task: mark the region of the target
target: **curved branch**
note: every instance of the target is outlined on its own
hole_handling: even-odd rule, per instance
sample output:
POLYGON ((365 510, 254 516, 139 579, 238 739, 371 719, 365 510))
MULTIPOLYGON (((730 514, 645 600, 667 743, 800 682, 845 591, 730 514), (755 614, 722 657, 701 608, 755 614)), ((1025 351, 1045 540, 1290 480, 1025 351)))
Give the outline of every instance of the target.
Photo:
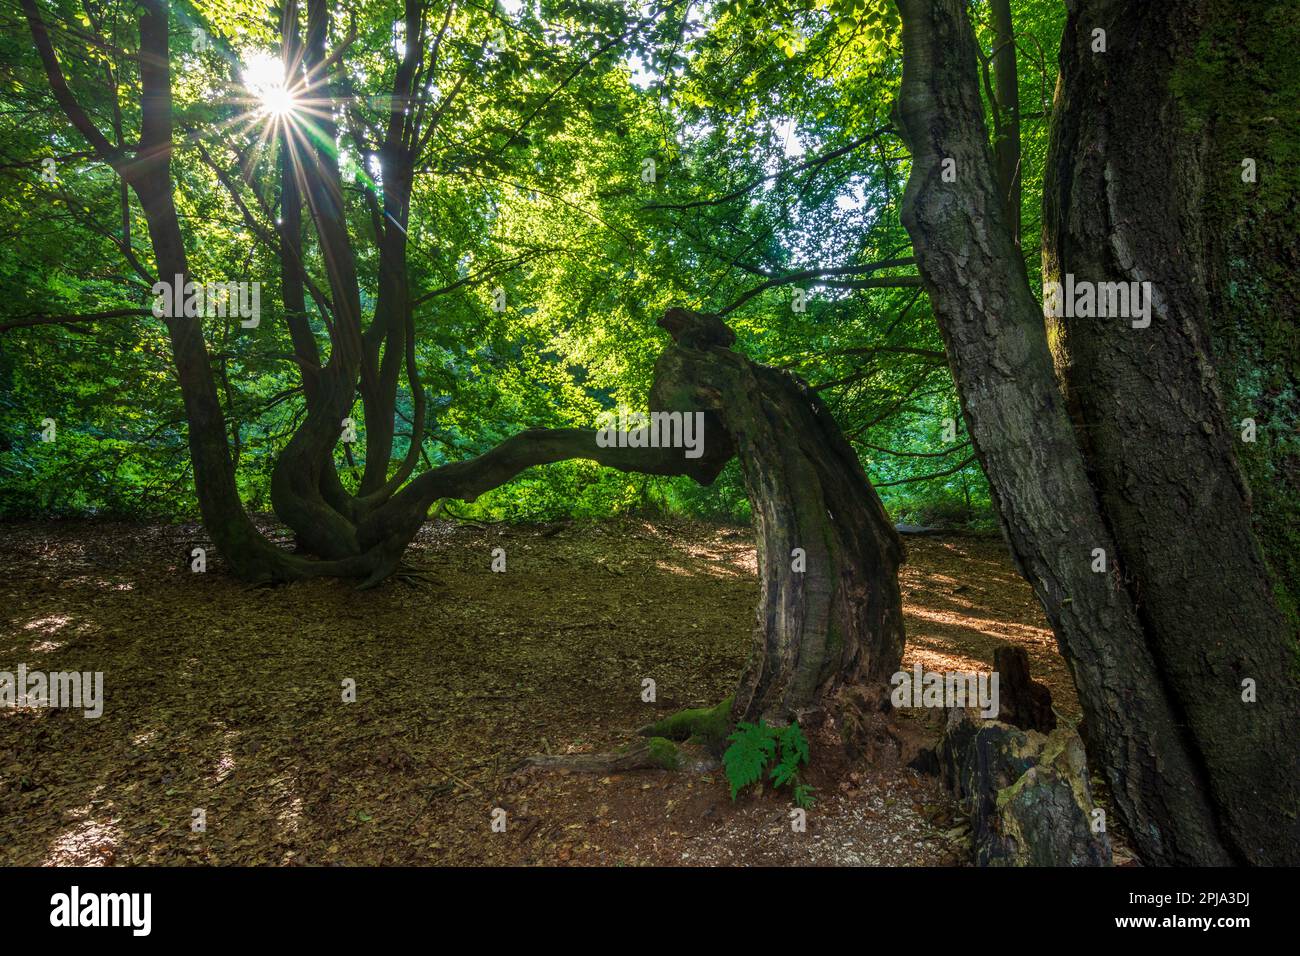
POLYGON ((444 465, 415 479, 401 494, 411 493, 430 502, 441 497, 472 501, 482 494, 506 482, 528 468, 576 458, 590 460, 621 471, 668 476, 685 475, 707 481, 713 477, 711 465, 700 466, 708 458, 688 459, 682 449, 660 448, 600 447, 595 430, 535 428, 520 432, 478 457, 444 465))
POLYGON ((901 451, 864 442, 860 443, 865 447, 889 455, 899 457, 928 458, 942 458, 962 449, 970 446, 970 440, 937 452, 923 452, 901 451))
POLYGON ((34 0, 20 0, 32 36, 55 98, 62 111, 97 153, 117 171, 122 175, 126 165, 126 156, 107 139, 90 118, 69 88, 50 39, 47 29, 34 0))
POLYGON ((813 280, 813 284, 834 284, 843 288, 861 289, 872 288, 913 287, 922 284, 919 276, 888 277, 840 283, 819 282, 823 277, 867 274, 889 268, 895 268, 915 264, 914 257, 903 257, 861 265, 820 269, 810 269, 773 278, 747 291, 729 305, 717 312, 718 316, 726 315, 768 289, 800 281, 813 280))

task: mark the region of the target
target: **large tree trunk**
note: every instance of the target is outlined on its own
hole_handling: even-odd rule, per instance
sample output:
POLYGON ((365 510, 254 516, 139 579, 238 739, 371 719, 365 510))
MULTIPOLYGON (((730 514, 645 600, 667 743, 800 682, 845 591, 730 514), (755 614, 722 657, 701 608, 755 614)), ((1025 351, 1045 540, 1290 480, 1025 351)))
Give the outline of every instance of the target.
POLYGON ((1211 167, 1204 131, 1191 131, 1173 84, 1208 24, 1209 3, 1131 4, 1117 0, 1075 0, 1069 4, 1046 177, 1044 211, 1044 281, 1150 282, 1150 328, 1136 328, 1126 317, 1049 319, 1049 334, 1065 395, 1101 506, 1116 539, 1119 574, 1135 598, 1144 633, 1191 738, 1228 837, 1244 860, 1276 864, 1300 859, 1298 696, 1293 676, 1296 642, 1273 599, 1269 570, 1251 529, 1249 492, 1234 455, 1240 432, 1226 422, 1209 345, 1210 312, 1207 276, 1219 266, 1210 259, 1203 215, 1207 187, 1220 178, 1240 185, 1240 167, 1211 167), (1093 28, 1106 28, 1106 52, 1092 52, 1093 28), (1257 684, 1257 701, 1243 702, 1243 680, 1257 684))
POLYGON ((1202 165, 1215 173, 1205 179, 1205 235, 1210 247, 1209 282, 1211 342, 1230 427, 1255 427, 1254 440, 1237 444, 1237 456, 1252 490, 1253 528, 1277 579, 1279 599, 1295 630, 1300 631, 1300 336, 1295 325, 1300 312, 1300 230, 1297 226, 1296 196, 1300 178, 1295 158, 1300 147, 1300 60, 1300 20, 1292 0, 1275 0, 1244 6, 1232 0, 1214 0, 1212 9, 1223 12, 1208 19, 1199 46, 1210 54, 1179 70, 1180 103, 1189 129, 1200 128, 1210 149, 1202 165))
POLYGON ((996 187, 979 91, 975 41, 961 0, 898 0, 904 26, 904 73, 898 106, 900 127, 913 153, 902 215, 946 343, 968 426, 1014 555, 1043 605, 1073 673, 1093 748, 1105 769, 1117 805, 1146 861, 1157 863, 1227 863, 1233 858, 1220 830, 1194 746, 1182 727, 1180 710, 1169 695, 1131 594, 1116 575, 1092 572, 1094 548, 1115 556, 1117 549, 1095 494, 1054 376, 1041 309, 1032 293, 996 187), (945 182, 945 160, 952 160, 955 177, 945 182))

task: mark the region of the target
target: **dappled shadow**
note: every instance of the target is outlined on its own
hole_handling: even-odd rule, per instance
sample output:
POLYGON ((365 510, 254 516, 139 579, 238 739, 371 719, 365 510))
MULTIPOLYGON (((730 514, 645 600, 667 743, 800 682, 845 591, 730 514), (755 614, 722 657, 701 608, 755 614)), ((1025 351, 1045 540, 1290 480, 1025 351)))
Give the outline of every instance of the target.
MULTIPOLYGON (((652 719, 683 707, 715 702, 731 692, 748 649, 758 589, 753 541, 742 529, 626 521, 588 526, 507 527, 425 526, 408 557, 435 582, 418 588, 395 583, 361 596, 346 582, 311 581, 273 589, 247 589, 221 572, 217 556, 203 575, 183 570, 182 554, 198 530, 84 523, 11 525, 0 531, 6 565, 0 585, 0 670, 104 671, 104 715, 86 720, 79 711, 0 709, 0 864, 501 863, 551 861, 557 836, 545 813, 510 792, 507 772, 523 753, 608 751, 652 719), (508 836, 490 831, 490 811, 507 807, 515 824, 508 836), (493 547, 506 551, 507 572, 491 572, 493 547), (356 681, 356 703, 344 703, 345 680, 356 681), (205 813, 206 832, 191 831, 196 809, 205 813), (654 681, 654 701, 643 700, 646 679, 654 681)), ((1045 624, 996 542, 962 541, 953 550, 934 540, 916 545, 903 577, 911 659, 972 661, 958 669, 987 668, 999 640, 1039 641, 1045 624)), ((624 837, 611 830, 604 848, 618 862, 624 837)), ((1054 650, 1035 643, 1030 652, 1036 663, 1054 650)))
POLYGON ((1017 573, 999 536, 962 536, 950 538, 908 539, 909 560, 900 573, 908 642, 903 660, 907 667, 919 662, 928 671, 991 671, 994 650, 1003 643, 1023 646, 1029 656, 1032 677, 1048 685, 1058 712, 1076 720, 1080 713, 1074 685, 1041 608, 1027 582, 1017 573))

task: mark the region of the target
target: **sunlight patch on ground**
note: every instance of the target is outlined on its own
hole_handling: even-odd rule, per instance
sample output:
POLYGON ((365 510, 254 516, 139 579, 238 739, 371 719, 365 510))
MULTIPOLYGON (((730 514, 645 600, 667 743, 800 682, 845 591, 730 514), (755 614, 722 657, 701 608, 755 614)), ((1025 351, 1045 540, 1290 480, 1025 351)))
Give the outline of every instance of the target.
POLYGON ((46 632, 56 632, 67 626, 71 620, 68 616, 60 615, 51 615, 35 619, 24 625, 24 630, 30 630, 39 629, 46 632))
POLYGON ((712 566, 727 566, 743 576, 751 576, 756 574, 758 569, 756 551, 752 545, 737 543, 736 547, 718 546, 718 541, 708 543, 696 542, 683 543, 674 541, 675 550, 695 562, 707 562, 712 566))
MULTIPOLYGON (((76 824, 56 838, 50 846, 41 865, 52 866, 107 866, 113 864, 122 835, 119 829, 111 823, 87 819, 76 824)), ((93 808, 89 804, 72 812, 78 814, 89 815, 93 808)))
POLYGON ((939 591, 934 585, 943 585, 950 589, 962 586, 965 582, 959 580, 953 577, 927 569, 923 576, 918 579, 924 582, 925 589, 933 591, 939 591))
POLYGON ((280 793, 275 814, 281 836, 290 837, 297 835, 300 829, 304 810, 304 803, 301 795, 297 793, 287 777, 279 777, 272 786, 280 793))
POLYGON ((921 646, 916 643, 909 643, 906 648, 903 661, 905 669, 919 663, 925 671, 948 673, 988 673, 991 667, 991 662, 983 661, 965 654, 953 652, 951 646, 938 642, 939 646, 944 648, 944 653, 932 647, 921 646))
POLYGON ((662 560, 657 560, 654 566, 659 570, 685 577, 693 577, 702 573, 714 578, 741 578, 749 576, 746 572, 717 564, 699 565, 688 565, 662 560))
POLYGON ((1012 639, 1019 643, 1030 641, 1050 645, 1055 642, 1052 632, 1043 628, 1006 621, 990 622, 983 618, 969 617, 951 612, 918 607, 912 603, 904 606, 904 618, 916 618, 929 623, 969 629, 990 637, 1012 639))
POLYGON ((223 734, 223 746, 214 771, 214 781, 219 784, 225 781, 235 769, 236 763, 233 752, 233 744, 239 735, 237 731, 229 730, 223 734))

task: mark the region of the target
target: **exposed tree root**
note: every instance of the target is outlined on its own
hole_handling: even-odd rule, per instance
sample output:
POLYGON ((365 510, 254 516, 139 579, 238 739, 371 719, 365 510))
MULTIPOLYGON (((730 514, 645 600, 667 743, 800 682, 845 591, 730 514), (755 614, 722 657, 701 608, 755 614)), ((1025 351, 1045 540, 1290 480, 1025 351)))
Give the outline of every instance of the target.
POLYGON ((428 572, 406 562, 402 562, 390 578, 411 587, 438 584, 438 579, 428 572))
POLYGON ((706 772, 718 769, 721 761, 705 747, 697 744, 677 743, 662 737, 652 737, 646 740, 634 742, 612 753, 553 755, 535 755, 525 758, 515 770, 538 769, 602 774, 656 769, 689 772, 706 772))
POLYGON ((683 710, 639 730, 638 734, 647 739, 630 743, 612 753, 559 755, 540 754, 525 758, 515 769, 541 769, 588 773, 608 773, 655 769, 691 772, 706 772, 719 769, 727 738, 735 724, 732 715, 733 698, 729 697, 714 707, 683 710))
POLYGON ((652 739, 659 738, 703 747, 719 758, 727 745, 727 738, 736 724, 732 714, 734 698, 729 697, 712 708, 685 709, 640 729, 638 734, 652 739))

